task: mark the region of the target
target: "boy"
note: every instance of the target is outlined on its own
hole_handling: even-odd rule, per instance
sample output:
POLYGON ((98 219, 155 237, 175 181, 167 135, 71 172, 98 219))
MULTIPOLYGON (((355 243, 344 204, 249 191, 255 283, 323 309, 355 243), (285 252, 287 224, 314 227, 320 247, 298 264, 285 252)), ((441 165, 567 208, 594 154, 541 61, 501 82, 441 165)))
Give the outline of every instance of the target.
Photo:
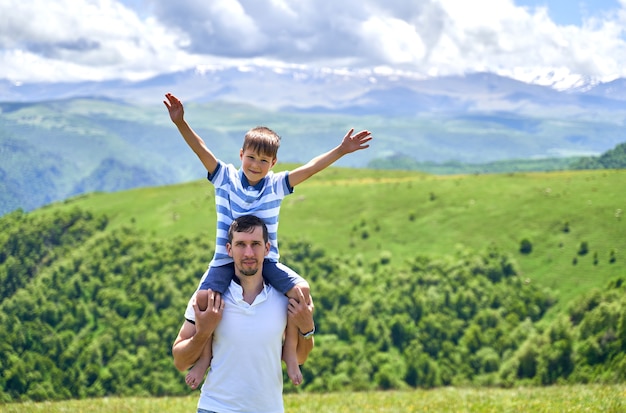
MULTIPOLYGON (((294 271, 278 262, 279 255, 277 237, 279 210, 283 198, 292 193, 294 187, 332 164, 344 155, 369 147, 368 142, 372 139, 370 131, 364 130, 353 136, 353 128, 345 135, 340 145, 290 172, 273 173, 271 169, 276 164, 280 138, 275 132, 265 127, 254 128, 247 132, 240 152, 241 166, 239 170, 218 160, 201 139, 185 121, 183 103, 169 92, 164 101, 171 119, 188 145, 198 157, 208 171, 208 180, 215 185, 217 228, 215 254, 196 294, 196 300, 201 308, 215 292, 223 294, 232 279, 234 272, 232 261, 226 251, 227 231, 233 219, 245 214, 254 214, 263 219, 268 227, 271 250, 264 262, 263 275, 273 287, 289 297, 298 300, 302 293, 310 300, 308 283, 294 271)), ((284 355, 288 376, 294 385, 301 384, 302 378, 296 355, 297 335, 311 336, 314 332, 298 332, 288 320, 285 339, 284 355)), ((211 341, 202 356, 191 369, 185 380, 194 389, 201 382, 210 364, 211 354, 211 341)))

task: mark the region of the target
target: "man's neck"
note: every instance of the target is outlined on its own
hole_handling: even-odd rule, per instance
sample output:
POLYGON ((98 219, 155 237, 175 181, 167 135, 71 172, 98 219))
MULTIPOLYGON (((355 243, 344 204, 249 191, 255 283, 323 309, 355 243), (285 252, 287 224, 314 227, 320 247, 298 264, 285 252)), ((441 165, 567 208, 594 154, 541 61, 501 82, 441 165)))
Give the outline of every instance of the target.
POLYGON ((252 304, 256 298, 261 292, 263 289, 263 280, 262 276, 243 276, 235 275, 235 281, 239 283, 243 290, 243 296, 245 303, 252 304))

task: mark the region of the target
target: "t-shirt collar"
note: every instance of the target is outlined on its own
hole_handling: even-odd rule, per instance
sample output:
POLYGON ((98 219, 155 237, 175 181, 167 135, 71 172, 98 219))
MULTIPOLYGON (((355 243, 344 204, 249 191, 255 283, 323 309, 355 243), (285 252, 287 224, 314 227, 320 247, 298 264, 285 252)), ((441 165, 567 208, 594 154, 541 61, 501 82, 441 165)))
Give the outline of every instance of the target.
MULTIPOLYGON (((241 304, 249 305, 244 301, 243 296, 243 290, 242 286, 233 279, 229 286, 229 292, 236 303, 241 304)), ((258 295, 250 306, 253 306, 261 303, 267 299, 270 293, 270 289, 269 285, 264 282, 262 291, 258 295)))
MULTIPOLYGON (((247 178, 241 169, 239 171, 241 183, 243 187, 243 188, 247 188, 251 186, 247 178)), ((257 184, 252 187, 257 191, 263 189, 264 179, 261 179, 257 184)))

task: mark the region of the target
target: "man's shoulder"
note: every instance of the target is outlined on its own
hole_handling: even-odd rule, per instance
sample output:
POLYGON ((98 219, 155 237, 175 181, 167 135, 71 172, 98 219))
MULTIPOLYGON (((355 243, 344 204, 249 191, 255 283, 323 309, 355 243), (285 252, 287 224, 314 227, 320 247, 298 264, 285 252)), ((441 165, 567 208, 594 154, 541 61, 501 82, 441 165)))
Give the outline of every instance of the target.
POLYGON ((267 283, 265 285, 265 290, 269 300, 270 299, 276 301, 280 301, 287 302, 288 298, 285 294, 282 293, 278 290, 271 286, 271 284, 267 283))

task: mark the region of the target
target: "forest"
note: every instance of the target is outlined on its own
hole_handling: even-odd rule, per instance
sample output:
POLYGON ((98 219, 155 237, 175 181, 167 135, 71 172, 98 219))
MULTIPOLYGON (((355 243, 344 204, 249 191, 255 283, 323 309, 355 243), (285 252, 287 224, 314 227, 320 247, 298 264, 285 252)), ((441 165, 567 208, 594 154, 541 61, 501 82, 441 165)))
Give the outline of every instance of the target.
MULTIPOLYGON (((574 383, 623 383, 626 379, 626 277, 617 277, 600 289, 591 290, 568 304, 567 310, 552 317, 545 316, 555 303, 554 293, 521 274, 514 257, 492 245, 478 251, 462 247, 442 258, 416 254, 398 258, 382 250, 376 255, 335 256, 304 240, 285 240, 281 245, 282 261, 308 278, 315 302, 316 346, 303 368, 304 382, 298 389, 285 380, 285 392, 429 388, 452 385, 504 387, 574 383)), ((183 375, 173 367, 170 348, 181 324, 186 303, 193 292, 213 250, 213 245, 201 236, 154 237, 134 227, 133 222, 118 228, 109 228, 109 217, 78 208, 46 214, 30 214, 17 210, 0 218, 0 389, 0 402, 76 399, 110 396, 174 396, 188 394, 183 375)))

